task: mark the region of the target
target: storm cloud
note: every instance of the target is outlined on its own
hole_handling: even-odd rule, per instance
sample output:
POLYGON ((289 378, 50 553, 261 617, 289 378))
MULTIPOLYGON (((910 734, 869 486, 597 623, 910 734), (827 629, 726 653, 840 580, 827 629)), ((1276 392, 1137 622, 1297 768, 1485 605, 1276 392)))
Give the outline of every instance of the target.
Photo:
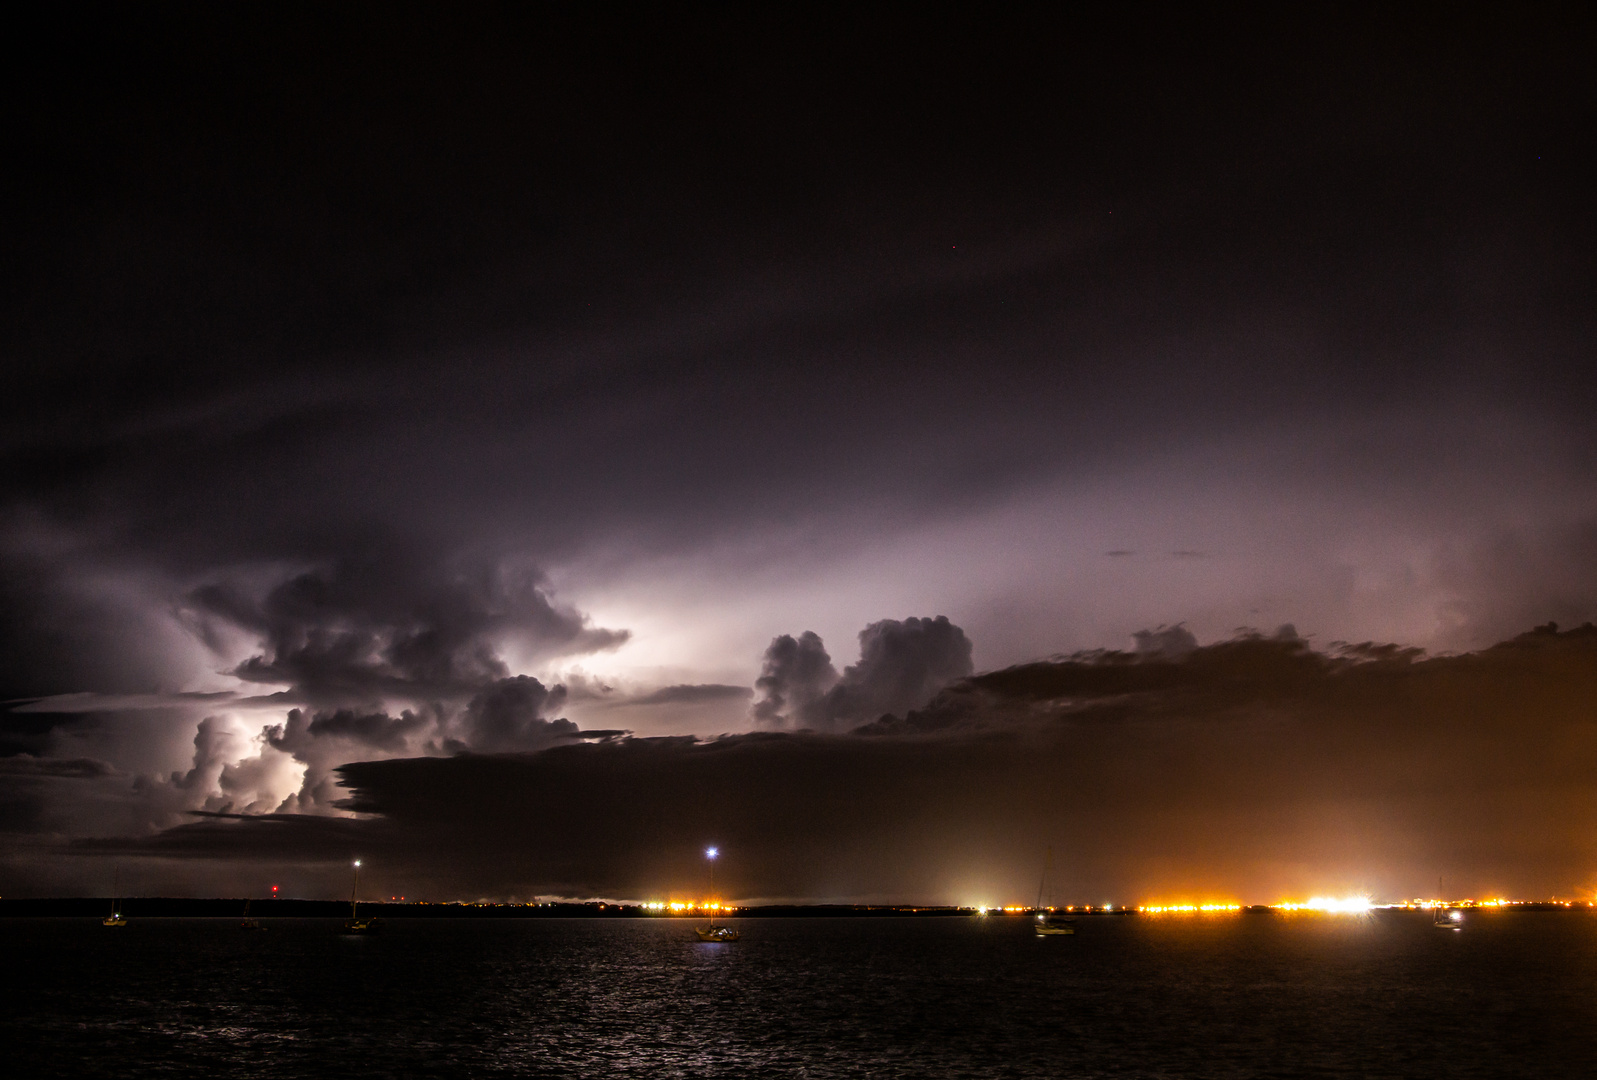
MULTIPOLYGON (((315 855, 367 838, 446 891, 450 850, 463 888, 640 889, 676 879, 653 855, 700 830, 693 775, 771 832, 727 841, 750 849, 750 888, 788 895, 964 894, 988 848, 1004 867, 1030 863, 1047 813, 1123 845, 1080 879, 1087 892, 1232 864, 1239 891, 1290 878, 1282 851, 1353 867, 1352 837, 1415 837, 1410 865, 1449 842, 1403 808, 1385 762, 1451 780, 1548 844, 1545 859, 1483 822, 1479 865, 1528 890, 1580 854, 1485 779, 1520 760, 1528 807, 1583 761, 1579 726, 1522 712, 1506 690, 1453 737, 1438 718, 1445 685, 1579 652, 1575 639, 1492 647, 1531 626, 1597 619, 1597 318, 1595 18, 1581 6, 1442 20, 1419 10, 1331 20, 1304 36, 1299 13, 954 12, 912 20, 754 10, 702 19, 679 12, 264 10, 40 12, 9 61, 0 282, 0 794, 14 843, 33 845, 19 888, 98 872, 118 844, 214 846, 219 882, 234 839, 315 855), (527 827, 522 864, 461 833, 471 796, 577 834, 602 820, 623 853, 586 865, 553 826, 527 827), (1509 728, 1551 740, 1544 787, 1509 728), (1165 820, 1157 780, 1194 798, 1165 820), (1265 792, 1231 817, 1190 811, 1265 792), (438 818, 406 816, 406 785, 438 818), (937 845, 974 869, 955 882, 937 845)), ((1574 661, 1544 677, 1586 685, 1574 661)))
MULTIPOLYGON (((336 808, 343 796, 334 783, 336 769, 346 761, 421 754, 442 755, 470 753, 530 752, 584 737, 611 737, 617 732, 583 733, 573 721, 545 714, 558 710, 566 695, 564 686, 547 687, 528 675, 499 679, 476 694, 462 709, 439 703, 394 715, 345 709, 308 716, 300 709, 290 710, 285 722, 263 729, 259 759, 264 760, 274 751, 286 754, 304 766, 303 781, 276 809, 282 812, 327 812, 336 808)), ((223 772, 219 779, 224 789, 244 763, 223 772)))
POLYGON ((765 651, 760 675, 754 684, 759 697, 750 710, 756 722, 779 727, 789 720, 801 724, 810 720, 818 704, 839 677, 821 638, 812 631, 805 631, 796 638, 785 634, 774 639, 765 651))
POLYGON ((576 611, 551 604, 536 574, 483 565, 452 574, 430 566, 418 566, 402 552, 387 550, 294 576, 273 586, 257 600, 228 585, 205 585, 190 595, 203 624, 215 618, 263 638, 267 652, 245 659, 231 673, 248 682, 286 685, 285 699, 313 704, 370 703, 399 696, 414 699, 460 696, 506 678, 510 672, 498 653, 512 637, 531 651, 585 653, 617 648, 627 640, 627 632, 594 628, 576 611))
POLYGON ((870 624, 859 635, 860 659, 846 668, 837 682, 811 709, 812 718, 828 726, 857 723, 886 714, 908 711, 924 704, 947 684, 972 672, 972 645, 960 628, 951 624, 945 615, 926 619, 884 620, 870 624))
POLYGON ((1298 642, 1255 634, 1198 648, 1178 659, 1107 651, 978 675, 949 686, 926 709, 855 734, 759 733, 713 739, 635 739, 556 747, 531 755, 392 760, 351 764, 338 771, 359 820, 325 828, 270 819, 202 821, 102 849, 163 859, 340 859, 357 844, 395 885, 499 896, 551 894, 649 898, 693 889, 700 869, 694 854, 705 841, 723 846, 727 886, 739 898, 809 897, 991 903, 1024 899, 1045 845, 1056 849, 1062 889, 1075 902, 1229 899, 1261 903, 1350 888, 1389 898, 1426 894, 1441 872, 1464 889, 1568 896, 1590 886, 1597 808, 1589 794, 1597 740, 1588 704, 1597 688, 1597 630, 1543 628, 1476 654, 1430 658, 1370 645, 1319 653, 1298 642), (519 823, 513 832, 480 829, 483 820, 519 823))
POLYGON ((860 659, 838 674, 820 637, 810 630, 795 638, 787 634, 774 639, 766 651, 755 690, 761 695, 751 708, 751 716, 761 725, 779 728, 785 726, 830 730, 845 729, 887 713, 907 711, 925 704, 941 687, 972 672, 972 645, 960 628, 950 623, 946 616, 875 621, 859 633, 860 659))

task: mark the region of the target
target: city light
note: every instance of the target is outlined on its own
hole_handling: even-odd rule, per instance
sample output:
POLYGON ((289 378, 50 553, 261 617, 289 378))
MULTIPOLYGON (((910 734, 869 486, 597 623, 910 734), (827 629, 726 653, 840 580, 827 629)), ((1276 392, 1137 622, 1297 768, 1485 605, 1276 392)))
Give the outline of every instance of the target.
POLYGON ((1241 904, 1225 903, 1144 905, 1137 908, 1138 912, 1154 914, 1175 913, 1232 912, 1241 911, 1241 904))
POLYGON ((1278 910, 1291 911, 1302 910, 1341 914, 1366 914, 1375 906, 1369 897, 1350 897, 1344 898, 1314 897, 1304 903, 1284 902, 1275 906, 1278 910))

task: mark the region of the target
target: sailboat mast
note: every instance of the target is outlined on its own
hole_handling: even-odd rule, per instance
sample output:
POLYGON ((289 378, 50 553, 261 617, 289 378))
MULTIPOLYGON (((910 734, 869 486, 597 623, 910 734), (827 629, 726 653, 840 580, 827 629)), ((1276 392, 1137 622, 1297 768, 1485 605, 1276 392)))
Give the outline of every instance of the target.
POLYGON ((1051 867, 1052 850, 1050 845, 1046 850, 1044 870, 1039 883, 1039 887, 1036 910, 1040 917, 1043 911, 1043 904, 1048 877, 1051 867))
POLYGON ((718 856, 718 848, 711 847, 706 850, 706 856, 709 862, 710 870, 710 894, 706 902, 709 913, 709 926, 713 929, 716 910, 714 905, 715 887, 715 862, 718 856))
POLYGON ((354 877, 352 885, 351 900, 351 919, 356 918, 357 904, 357 896, 359 869, 361 865, 360 860, 354 860, 354 877))

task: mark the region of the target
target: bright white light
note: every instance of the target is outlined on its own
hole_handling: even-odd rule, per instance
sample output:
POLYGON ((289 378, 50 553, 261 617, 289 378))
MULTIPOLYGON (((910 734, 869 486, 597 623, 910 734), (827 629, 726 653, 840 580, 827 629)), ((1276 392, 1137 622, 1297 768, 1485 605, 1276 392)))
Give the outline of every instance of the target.
POLYGON ((357 868, 361 866, 361 860, 355 860, 353 864, 357 868))
POLYGON ((718 848, 714 847, 707 848, 705 853, 707 858, 713 860, 718 857, 718 848))
POLYGON ((1374 906, 1369 897, 1350 897, 1344 898, 1314 897, 1303 903, 1284 903, 1276 906, 1282 910, 1310 910, 1331 913, 1342 913, 1361 914, 1368 913, 1374 906))
POLYGON ((1367 912, 1371 909, 1372 905, 1369 899, 1364 897, 1338 898, 1317 898, 1311 899, 1311 905, 1328 912, 1351 913, 1362 913, 1367 912))

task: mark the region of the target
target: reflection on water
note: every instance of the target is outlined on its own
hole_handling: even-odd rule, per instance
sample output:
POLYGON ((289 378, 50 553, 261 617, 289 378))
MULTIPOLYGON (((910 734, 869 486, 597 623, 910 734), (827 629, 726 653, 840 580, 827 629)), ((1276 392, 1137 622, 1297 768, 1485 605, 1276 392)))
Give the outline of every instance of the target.
POLYGON ((1586 912, 1516 912, 1477 917, 1464 934, 1438 934, 1425 913, 1380 913, 1364 918, 1235 915, 1082 919, 1075 937, 1038 938, 1025 919, 743 919, 738 944, 700 943, 689 922, 661 920, 392 920, 381 938, 338 936, 336 920, 268 920, 271 933, 243 934, 232 920, 142 920, 112 935, 92 921, 6 919, 1 1033, 13 1075, 338 1076, 985 1077, 1576 1077, 1597 1073, 1597 918, 1586 912))

